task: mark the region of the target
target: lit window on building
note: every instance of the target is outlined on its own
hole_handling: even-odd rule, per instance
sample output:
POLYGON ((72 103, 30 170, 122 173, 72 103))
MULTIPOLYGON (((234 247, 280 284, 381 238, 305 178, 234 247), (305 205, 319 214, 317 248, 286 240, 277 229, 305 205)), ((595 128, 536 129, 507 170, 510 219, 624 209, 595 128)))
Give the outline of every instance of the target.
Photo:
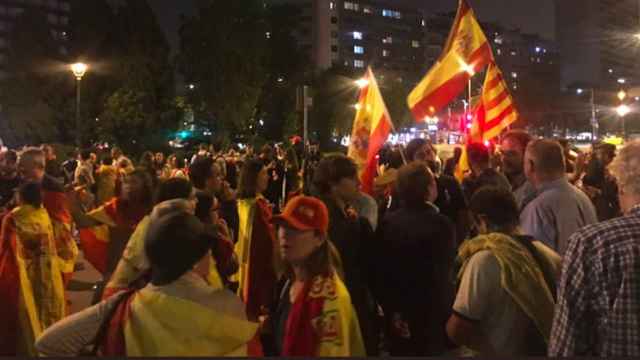
POLYGON ((265 35, 267 39, 270 39, 271 37, 271 33, 270 32, 266 32, 265 35))
POLYGON ((385 44, 391 44, 393 43, 393 39, 392 36, 388 36, 384 38, 383 37, 382 42, 385 44))
POLYGON ((516 56, 517 54, 517 52, 513 50, 510 52, 511 56, 516 56))
POLYGON ((354 31, 353 34, 353 39, 356 40, 362 40, 363 36, 362 32, 354 31))
POLYGON ((421 25, 422 27, 426 27, 426 20, 422 19, 421 21, 421 25))
POLYGON ((329 5, 330 10, 334 10, 336 7, 336 5, 334 1, 331 1, 329 5))
POLYGON ((382 53, 383 57, 389 57, 390 55, 390 51, 385 49, 384 48, 382 53))
POLYGON ((401 19, 402 18, 402 14, 398 11, 389 10, 387 9, 383 9, 382 12, 383 17, 388 17, 397 19, 401 19))
POLYGON ((413 40, 411 43, 413 48, 419 48, 420 46, 420 42, 416 40, 413 40))
POLYGON ((535 48, 535 52, 538 53, 540 53, 542 51, 541 47, 537 46, 535 48))
POLYGON ((354 53, 357 54, 363 54, 364 52, 364 47, 360 46, 356 46, 358 45, 354 46, 354 53))
POLYGON ((511 75, 512 78, 517 78, 518 76, 517 72, 512 72, 511 75))
POLYGON ((367 14, 372 14, 373 12, 371 8, 369 7, 364 7, 363 10, 364 13, 367 14))
POLYGON ((502 55, 502 52, 500 48, 497 48, 496 51, 497 55, 500 55, 498 56, 502 55))
POLYGON ((518 87, 517 83, 514 83, 513 86, 513 90, 517 90, 518 88, 518 87))
POLYGON ((344 9, 349 10, 355 11, 359 11, 359 5, 358 3, 350 2, 344 2, 344 9))
POLYGON ((497 35, 496 36, 494 40, 495 43, 500 45, 503 44, 503 38, 501 36, 497 35))
POLYGON ((359 68, 364 68, 364 61, 362 60, 354 60, 354 67, 359 68))

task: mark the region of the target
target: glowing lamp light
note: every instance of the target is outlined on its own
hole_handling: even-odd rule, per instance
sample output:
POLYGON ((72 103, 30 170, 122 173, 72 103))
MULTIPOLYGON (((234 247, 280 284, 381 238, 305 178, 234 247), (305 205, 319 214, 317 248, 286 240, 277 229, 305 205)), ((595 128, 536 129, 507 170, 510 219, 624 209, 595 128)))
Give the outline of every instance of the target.
POLYGON ((353 105, 354 108, 359 111, 362 107, 361 104, 357 104, 353 105))
POLYGON ((629 106, 623 104, 623 105, 618 106, 616 109, 617 114, 621 117, 623 117, 627 115, 631 110, 629 106))
POLYGON ((576 91, 578 95, 582 94, 584 90, 582 88, 578 88, 576 91))
POLYGON ((490 148, 490 142, 487 140, 484 141, 484 146, 488 148, 489 146, 490 148))
POLYGON ((78 80, 81 80, 82 78, 85 74, 88 69, 88 65, 83 63, 75 63, 70 66, 71 70, 78 80))
POLYGON ((627 94, 624 90, 620 90, 617 95, 618 99, 621 101, 622 101, 626 98, 627 94))
POLYGON ((363 78, 356 80, 355 83, 361 90, 369 85, 369 81, 367 79, 363 78))
POLYGON ((458 59, 459 62, 461 66, 461 71, 467 72, 470 76, 474 76, 476 72, 474 66, 471 64, 467 64, 464 60, 460 59, 458 59))
POLYGON ((467 129, 471 129, 472 128, 472 124, 468 123, 470 124, 467 124, 466 128, 467 126, 467 129))

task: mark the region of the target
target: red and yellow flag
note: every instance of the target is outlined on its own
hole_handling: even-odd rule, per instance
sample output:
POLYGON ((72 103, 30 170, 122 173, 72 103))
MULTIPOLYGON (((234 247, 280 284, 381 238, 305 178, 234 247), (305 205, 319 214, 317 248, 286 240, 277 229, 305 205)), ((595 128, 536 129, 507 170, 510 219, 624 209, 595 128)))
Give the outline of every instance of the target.
POLYGON ((475 112, 474 119, 470 133, 470 138, 475 141, 488 141, 498 136, 501 132, 518 119, 518 113, 514 107, 514 103, 507 84, 500 70, 496 64, 492 62, 488 66, 482 92, 482 99, 475 112))
POLYGON ((486 66, 493 58, 490 46, 471 8, 465 0, 460 0, 458 9, 454 24, 440 59, 431 69, 426 76, 410 94, 407 101, 409 106, 417 121, 421 121, 426 117, 433 117, 440 110, 449 103, 464 90, 469 78, 486 66))
POLYGON ((361 81, 361 89, 358 103, 356 106, 357 112, 354 120, 350 144, 348 152, 348 156, 354 160, 358 166, 359 170, 359 176, 362 186, 362 190, 367 193, 371 194, 373 189, 373 181, 376 175, 377 158, 376 157, 379 151, 386 141, 393 128, 393 125, 376 80, 371 68, 369 67, 364 78, 361 81))

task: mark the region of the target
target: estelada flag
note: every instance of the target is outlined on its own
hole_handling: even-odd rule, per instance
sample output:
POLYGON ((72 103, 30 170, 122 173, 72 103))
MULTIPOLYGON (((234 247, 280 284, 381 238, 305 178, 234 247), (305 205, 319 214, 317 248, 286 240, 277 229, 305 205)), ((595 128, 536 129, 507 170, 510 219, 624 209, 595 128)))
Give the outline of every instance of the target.
POLYGON ((351 140, 348 152, 348 156, 353 159, 358 166, 360 179, 362 187, 362 191, 371 194, 373 189, 373 181, 376 175, 377 155, 379 151, 386 141, 393 128, 393 125, 376 80, 371 68, 369 67, 363 80, 362 88, 360 92, 358 103, 356 106, 357 110, 352 129, 351 140))
POLYGON ((492 62, 488 66, 482 92, 482 99, 475 112, 474 119, 470 133, 470 136, 473 141, 489 141, 498 136, 504 130, 518 119, 518 113, 515 108, 512 96, 500 70, 496 64, 492 62))
POLYGON ((464 90, 470 77, 485 67, 493 58, 490 46, 471 8, 465 0, 460 0, 456 17, 451 31, 440 58, 430 70, 425 77, 410 94, 407 101, 416 121, 421 122, 427 117, 433 117, 440 110, 449 103, 464 90))

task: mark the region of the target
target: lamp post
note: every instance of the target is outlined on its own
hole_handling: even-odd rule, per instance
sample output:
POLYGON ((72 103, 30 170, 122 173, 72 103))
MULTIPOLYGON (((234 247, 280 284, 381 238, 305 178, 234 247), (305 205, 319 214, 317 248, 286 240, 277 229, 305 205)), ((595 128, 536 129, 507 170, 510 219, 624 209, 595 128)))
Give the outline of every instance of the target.
POLYGON ((83 77, 88 69, 88 65, 79 62, 71 65, 70 67, 77 80, 76 93, 76 144, 79 148, 81 145, 81 131, 80 110, 81 88, 81 81, 83 77))
POLYGON ((631 109, 628 105, 622 104, 616 108, 616 111, 621 120, 622 124, 623 136, 623 140, 626 140, 626 128, 625 117, 630 111, 631 113, 631 109))

